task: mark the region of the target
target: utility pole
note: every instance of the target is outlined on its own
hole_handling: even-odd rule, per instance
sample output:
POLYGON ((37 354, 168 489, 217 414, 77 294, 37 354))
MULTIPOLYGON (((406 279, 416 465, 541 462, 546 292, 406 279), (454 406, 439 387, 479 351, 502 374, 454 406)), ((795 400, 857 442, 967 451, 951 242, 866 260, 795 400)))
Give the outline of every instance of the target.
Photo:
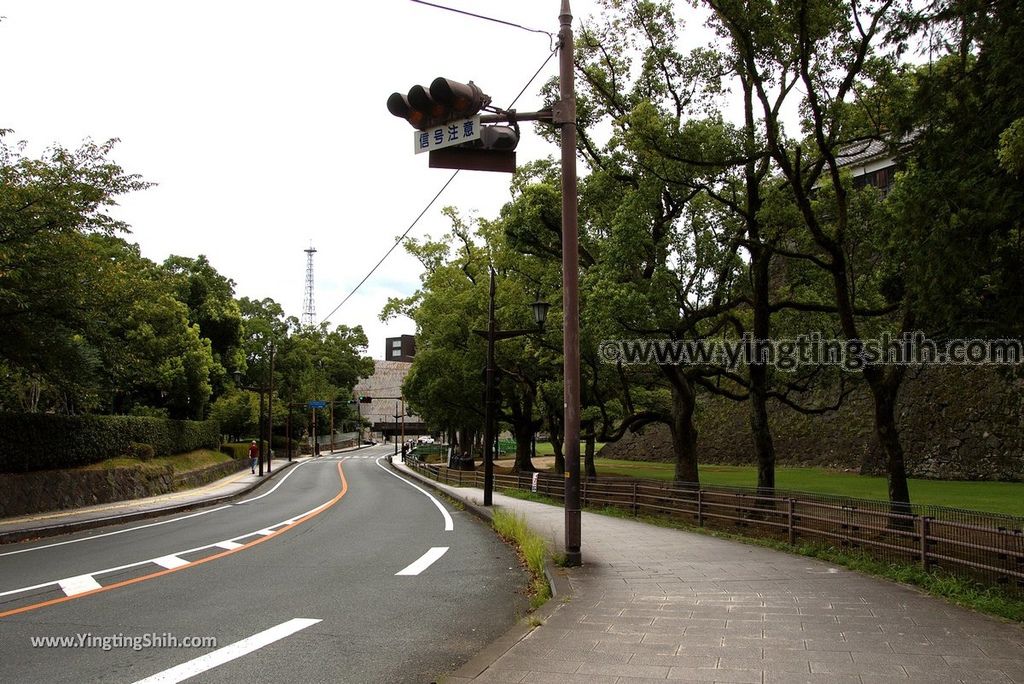
POLYGON ((493 494, 494 426, 495 410, 494 402, 495 346, 496 329, 495 310, 495 273, 492 265, 490 269, 487 344, 485 378, 485 419, 484 432, 485 436, 484 455, 484 481, 483 506, 492 506, 493 494))
POLYGON ((572 20, 569 0, 562 0, 559 21, 559 69, 560 101, 555 105, 553 121, 561 130, 562 202, 562 264, 564 327, 563 332, 564 417, 565 477, 565 550, 567 566, 581 566, 580 451, 579 447, 580 415, 579 303, 578 294, 578 209, 576 159, 576 117, 574 75, 574 40, 571 26, 572 20))
POLYGON ((273 433, 273 405, 275 348, 272 340, 269 345, 270 359, 269 387, 268 398, 268 414, 267 423, 268 451, 266 461, 266 470, 268 474, 271 472, 271 463, 273 451, 272 435, 273 433))

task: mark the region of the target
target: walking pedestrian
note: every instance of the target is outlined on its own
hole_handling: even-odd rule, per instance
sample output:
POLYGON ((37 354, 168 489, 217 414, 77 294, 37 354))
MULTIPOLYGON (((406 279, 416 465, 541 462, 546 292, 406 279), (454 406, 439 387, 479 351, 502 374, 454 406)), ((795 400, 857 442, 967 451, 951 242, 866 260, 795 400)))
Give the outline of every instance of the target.
POLYGON ((255 474, 255 468, 259 454, 259 448, 256 440, 253 440, 249 448, 249 452, 248 452, 251 470, 252 473, 255 474))

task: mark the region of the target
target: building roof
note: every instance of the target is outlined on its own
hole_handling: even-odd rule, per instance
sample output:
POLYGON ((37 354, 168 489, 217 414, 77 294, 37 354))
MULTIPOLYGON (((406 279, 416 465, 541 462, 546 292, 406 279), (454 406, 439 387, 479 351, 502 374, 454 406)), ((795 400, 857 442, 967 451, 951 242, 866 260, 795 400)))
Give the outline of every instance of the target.
POLYGON ((882 158, 891 156, 888 144, 880 140, 872 139, 851 144, 838 151, 836 159, 840 166, 846 166, 865 163, 878 158, 882 158))

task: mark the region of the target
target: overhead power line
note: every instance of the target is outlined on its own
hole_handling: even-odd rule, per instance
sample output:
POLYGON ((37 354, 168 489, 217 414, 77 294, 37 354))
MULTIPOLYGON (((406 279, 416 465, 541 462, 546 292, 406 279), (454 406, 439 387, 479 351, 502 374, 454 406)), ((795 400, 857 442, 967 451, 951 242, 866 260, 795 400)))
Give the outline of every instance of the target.
POLYGON ((464 15, 483 20, 501 24, 520 29, 525 31, 543 34, 548 36, 549 40, 553 40, 555 36, 551 32, 539 29, 530 28, 516 23, 470 12, 422 0, 410 0, 416 3, 455 13, 464 15))

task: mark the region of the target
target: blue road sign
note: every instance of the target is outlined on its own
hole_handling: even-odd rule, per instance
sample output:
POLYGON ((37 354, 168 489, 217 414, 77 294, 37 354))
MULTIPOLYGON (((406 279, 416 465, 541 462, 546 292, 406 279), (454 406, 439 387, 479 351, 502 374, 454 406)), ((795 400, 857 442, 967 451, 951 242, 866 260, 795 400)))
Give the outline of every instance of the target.
POLYGON ((318 400, 311 400, 307 402, 307 408, 314 409, 321 409, 326 407, 327 403, 326 401, 318 400))

